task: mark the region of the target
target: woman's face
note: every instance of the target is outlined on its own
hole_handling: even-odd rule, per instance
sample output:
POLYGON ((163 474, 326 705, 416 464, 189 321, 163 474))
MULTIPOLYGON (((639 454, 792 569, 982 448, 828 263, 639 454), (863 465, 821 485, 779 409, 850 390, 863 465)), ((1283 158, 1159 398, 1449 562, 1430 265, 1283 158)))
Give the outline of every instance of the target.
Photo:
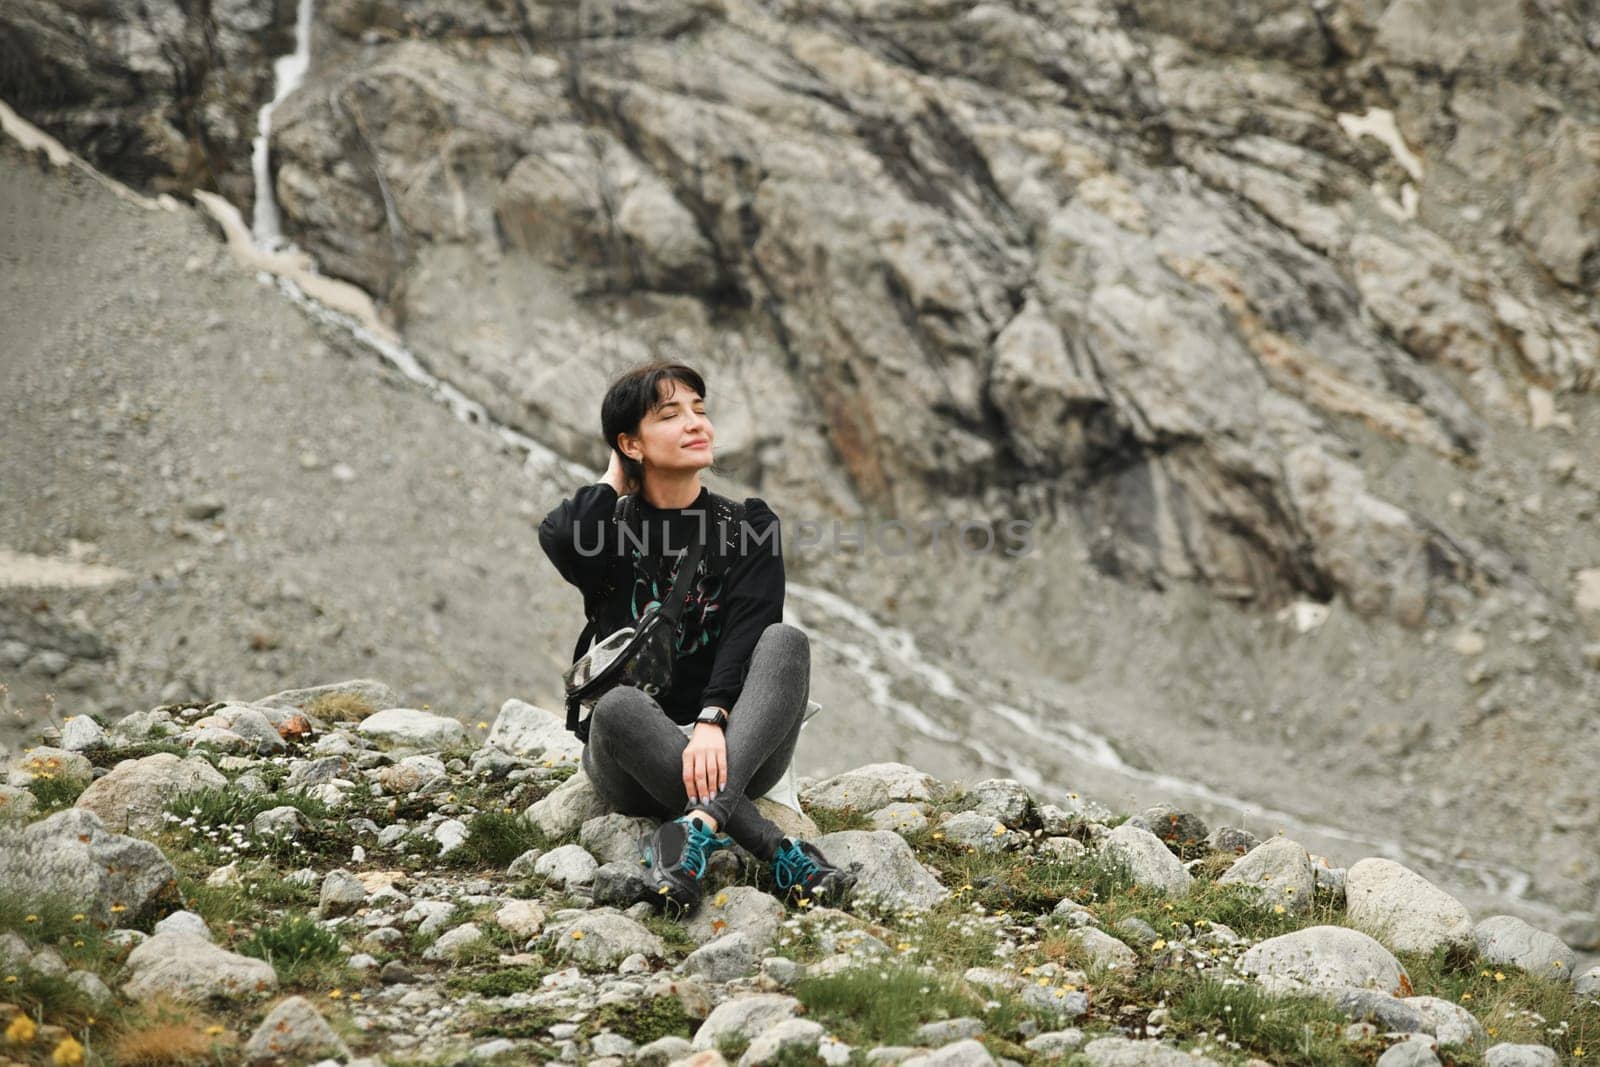
POLYGON ((644 464, 647 470, 699 470, 713 464, 714 428, 706 413, 706 402, 692 387, 675 379, 666 379, 658 384, 658 403, 642 418, 637 436, 624 436, 621 443, 624 453, 644 464))

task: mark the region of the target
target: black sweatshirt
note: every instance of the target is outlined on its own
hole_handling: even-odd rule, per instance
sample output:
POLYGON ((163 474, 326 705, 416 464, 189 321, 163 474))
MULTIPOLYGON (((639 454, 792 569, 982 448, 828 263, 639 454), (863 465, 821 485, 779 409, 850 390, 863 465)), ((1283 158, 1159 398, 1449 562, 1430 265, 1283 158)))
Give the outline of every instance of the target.
POLYGON ((732 709, 740 694, 756 642, 767 625, 782 621, 785 583, 778 518, 761 498, 746 498, 744 529, 732 531, 731 555, 724 558, 706 487, 687 508, 655 508, 639 495, 637 543, 610 521, 619 494, 604 482, 583 486, 546 515, 539 528, 540 544, 563 578, 583 592, 586 612, 597 619, 595 641, 622 627, 632 625, 652 602, 668 598, 680 554, 687 551, 698 525, 705 523, 705 546, 694 584, 688 590, 677 635, 677 651, 672 688, 656 698, 671 719, 679 724, 692 722, 704 706, 732 709), (607 564, 618 567, 613 595, 599 603, 607 564))

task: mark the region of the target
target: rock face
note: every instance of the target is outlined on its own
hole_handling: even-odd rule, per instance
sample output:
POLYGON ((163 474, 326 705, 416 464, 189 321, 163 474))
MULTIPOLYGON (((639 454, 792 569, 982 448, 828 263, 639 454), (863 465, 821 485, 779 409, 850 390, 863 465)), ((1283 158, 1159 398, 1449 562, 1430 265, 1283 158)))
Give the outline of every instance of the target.
POLYGON ((23 827, 0 827, 0 883, 9 891, 66 901, 98 923, 117 925, 134 921, 171 890, 175 892, 176 870, 155 845, 108 831, 98 815, 84 809, 69 809, 23 827))
POLYGON ((76 807, 96 813, 112 830, 146 833, 161 829, 167 804, 180 794, 203 789, 222 789, 228 780, 200 756, 181 758, 173 753, 159 753, 139 759, 123 761, 83 792, 76 802, 76 807))
POLYGON ((1085 10, 1068 19, 1009 4, 947 14, 829 0, 802 13, 752 4, 607 9, 602 45, 569 4, 442 15, 434 42, 394 28, 427 21, 390 3, 332 5, 325 63, 279 113, 277 189, 291 232, 331 270, 396 303, 396 319, 500 418, 597 459, 583 404, 615 367, 642 354, 650 328, 571 301, 553 316, 517 296, 536 280, 568 295, 623 291, 677 316, 687 350, 738 349, 741 381, 795 397, 770 425, 825 425, 790 435, 777 479, 802 491, 831 451, 847 480, 810 487, 915 517, 949 495, 996 496, 1020 516, 1061 506, 1077 514, 1099 566, 1121 575, 1199 581, 1232 598, 1343 597, 1358 611, 1419 623, 1431 592, 1454 581, 1507 577, 1494 553, 1445 532, 1448 516, 1405 509, 1369 481, 1337 426, 1342 419, 1466 469, 1477 462, 1488 418, 1529 419, 1527 389, 1584 390, 1595 384, 1596 189, 1595 120, 1567 99, 1596 76, 1592 53, 1547 42, 1580 40, 1573 14, 1544 9, 1434 23, 1426 5, 1334 4, 1315 18, 1238 11, 1222 3, 1085 10), (1269 65, 1259 78, 1237 69, 1241 53, 1269 65), (339 166, 360 150, 368 166, 339 166))
POLYGON ((844 866, 857 862, 862 865, 852 895, 854 900, 887 908, 928 908, 947 896, 948 892, 916 858, 902 837, 891 831, 840 831, 819 837, 814 843, 835 865, 844 866))
POLYGON ((1239 884, 1247 886, 1265 903, 1282 904, 1288 909, 1301 913, 1309 912, 1313 904, 1316 885, 1314 867, 1306 850, 1296 842, 1280 838, 1274 838, 1250 850, 1217 879, 1219 884, 1239 884))
POLYGON ((253 195, 250 158, 256 111, 272 92, 271 58, 292 49, 294 5, 255 0, 199 5, 147 4, 126 0, 68 5, 32 0, 20 0, 0 7, 0 96, 26 117, 70 145, 100 167, 155 190, 217 189, 249 211, 253 195))
POLYGON ((350 1056, 349 1050, 312 1004, 304 998, 295 996, 279 1002, 251 1036, 244 1052, 246 1062, 253 1064, 293 1063, 312 1062, 330 1057, 346 1059, 350 1056))

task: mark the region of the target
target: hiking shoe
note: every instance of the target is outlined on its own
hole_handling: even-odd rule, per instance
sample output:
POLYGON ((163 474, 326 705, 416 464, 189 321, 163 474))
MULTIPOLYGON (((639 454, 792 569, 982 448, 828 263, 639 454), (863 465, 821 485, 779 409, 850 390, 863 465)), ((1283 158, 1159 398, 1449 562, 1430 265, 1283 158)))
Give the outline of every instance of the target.
POLYGON ((644 846, 644 858, 657 901, 670 901, 685 908, 692 908, 700 899, 704 877, 711 853, 732 846, 731 840, 710 830, 700 819, 684 816, 662 824, 649 837, 644 846))
POLYGON ((803 840, 786 837, 781 841, 772 861, 772 872, 780 897, 793 900, 805 907, 813 903, 830 903, 840 901, 857 880, 854 871, 833 866, 815 845, 803 840))

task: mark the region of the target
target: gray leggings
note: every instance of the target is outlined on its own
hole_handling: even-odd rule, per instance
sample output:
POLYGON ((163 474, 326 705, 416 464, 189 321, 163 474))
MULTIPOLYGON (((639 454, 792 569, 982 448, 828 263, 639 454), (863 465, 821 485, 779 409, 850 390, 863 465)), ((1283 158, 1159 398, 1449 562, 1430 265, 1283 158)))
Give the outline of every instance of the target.
POLYGON ((713 816, 722 830, 761 861, 771 860, 784 833, 758 811, 752 798, 764 795, 780 781, 792 759, 809 694, 809 640, 804 632, 786 623, 772 623, 762 632, 751 654, 747 676, 726 728, 728 785, 703 806, 690 803, 683 781, 682 753, 689 741, 653 698, 634 686, 617 686, 602 696, 591 713, 589 737, 582 754, 582 767, 603 798, 619 813, 673 819, 698 807, 713 816))

